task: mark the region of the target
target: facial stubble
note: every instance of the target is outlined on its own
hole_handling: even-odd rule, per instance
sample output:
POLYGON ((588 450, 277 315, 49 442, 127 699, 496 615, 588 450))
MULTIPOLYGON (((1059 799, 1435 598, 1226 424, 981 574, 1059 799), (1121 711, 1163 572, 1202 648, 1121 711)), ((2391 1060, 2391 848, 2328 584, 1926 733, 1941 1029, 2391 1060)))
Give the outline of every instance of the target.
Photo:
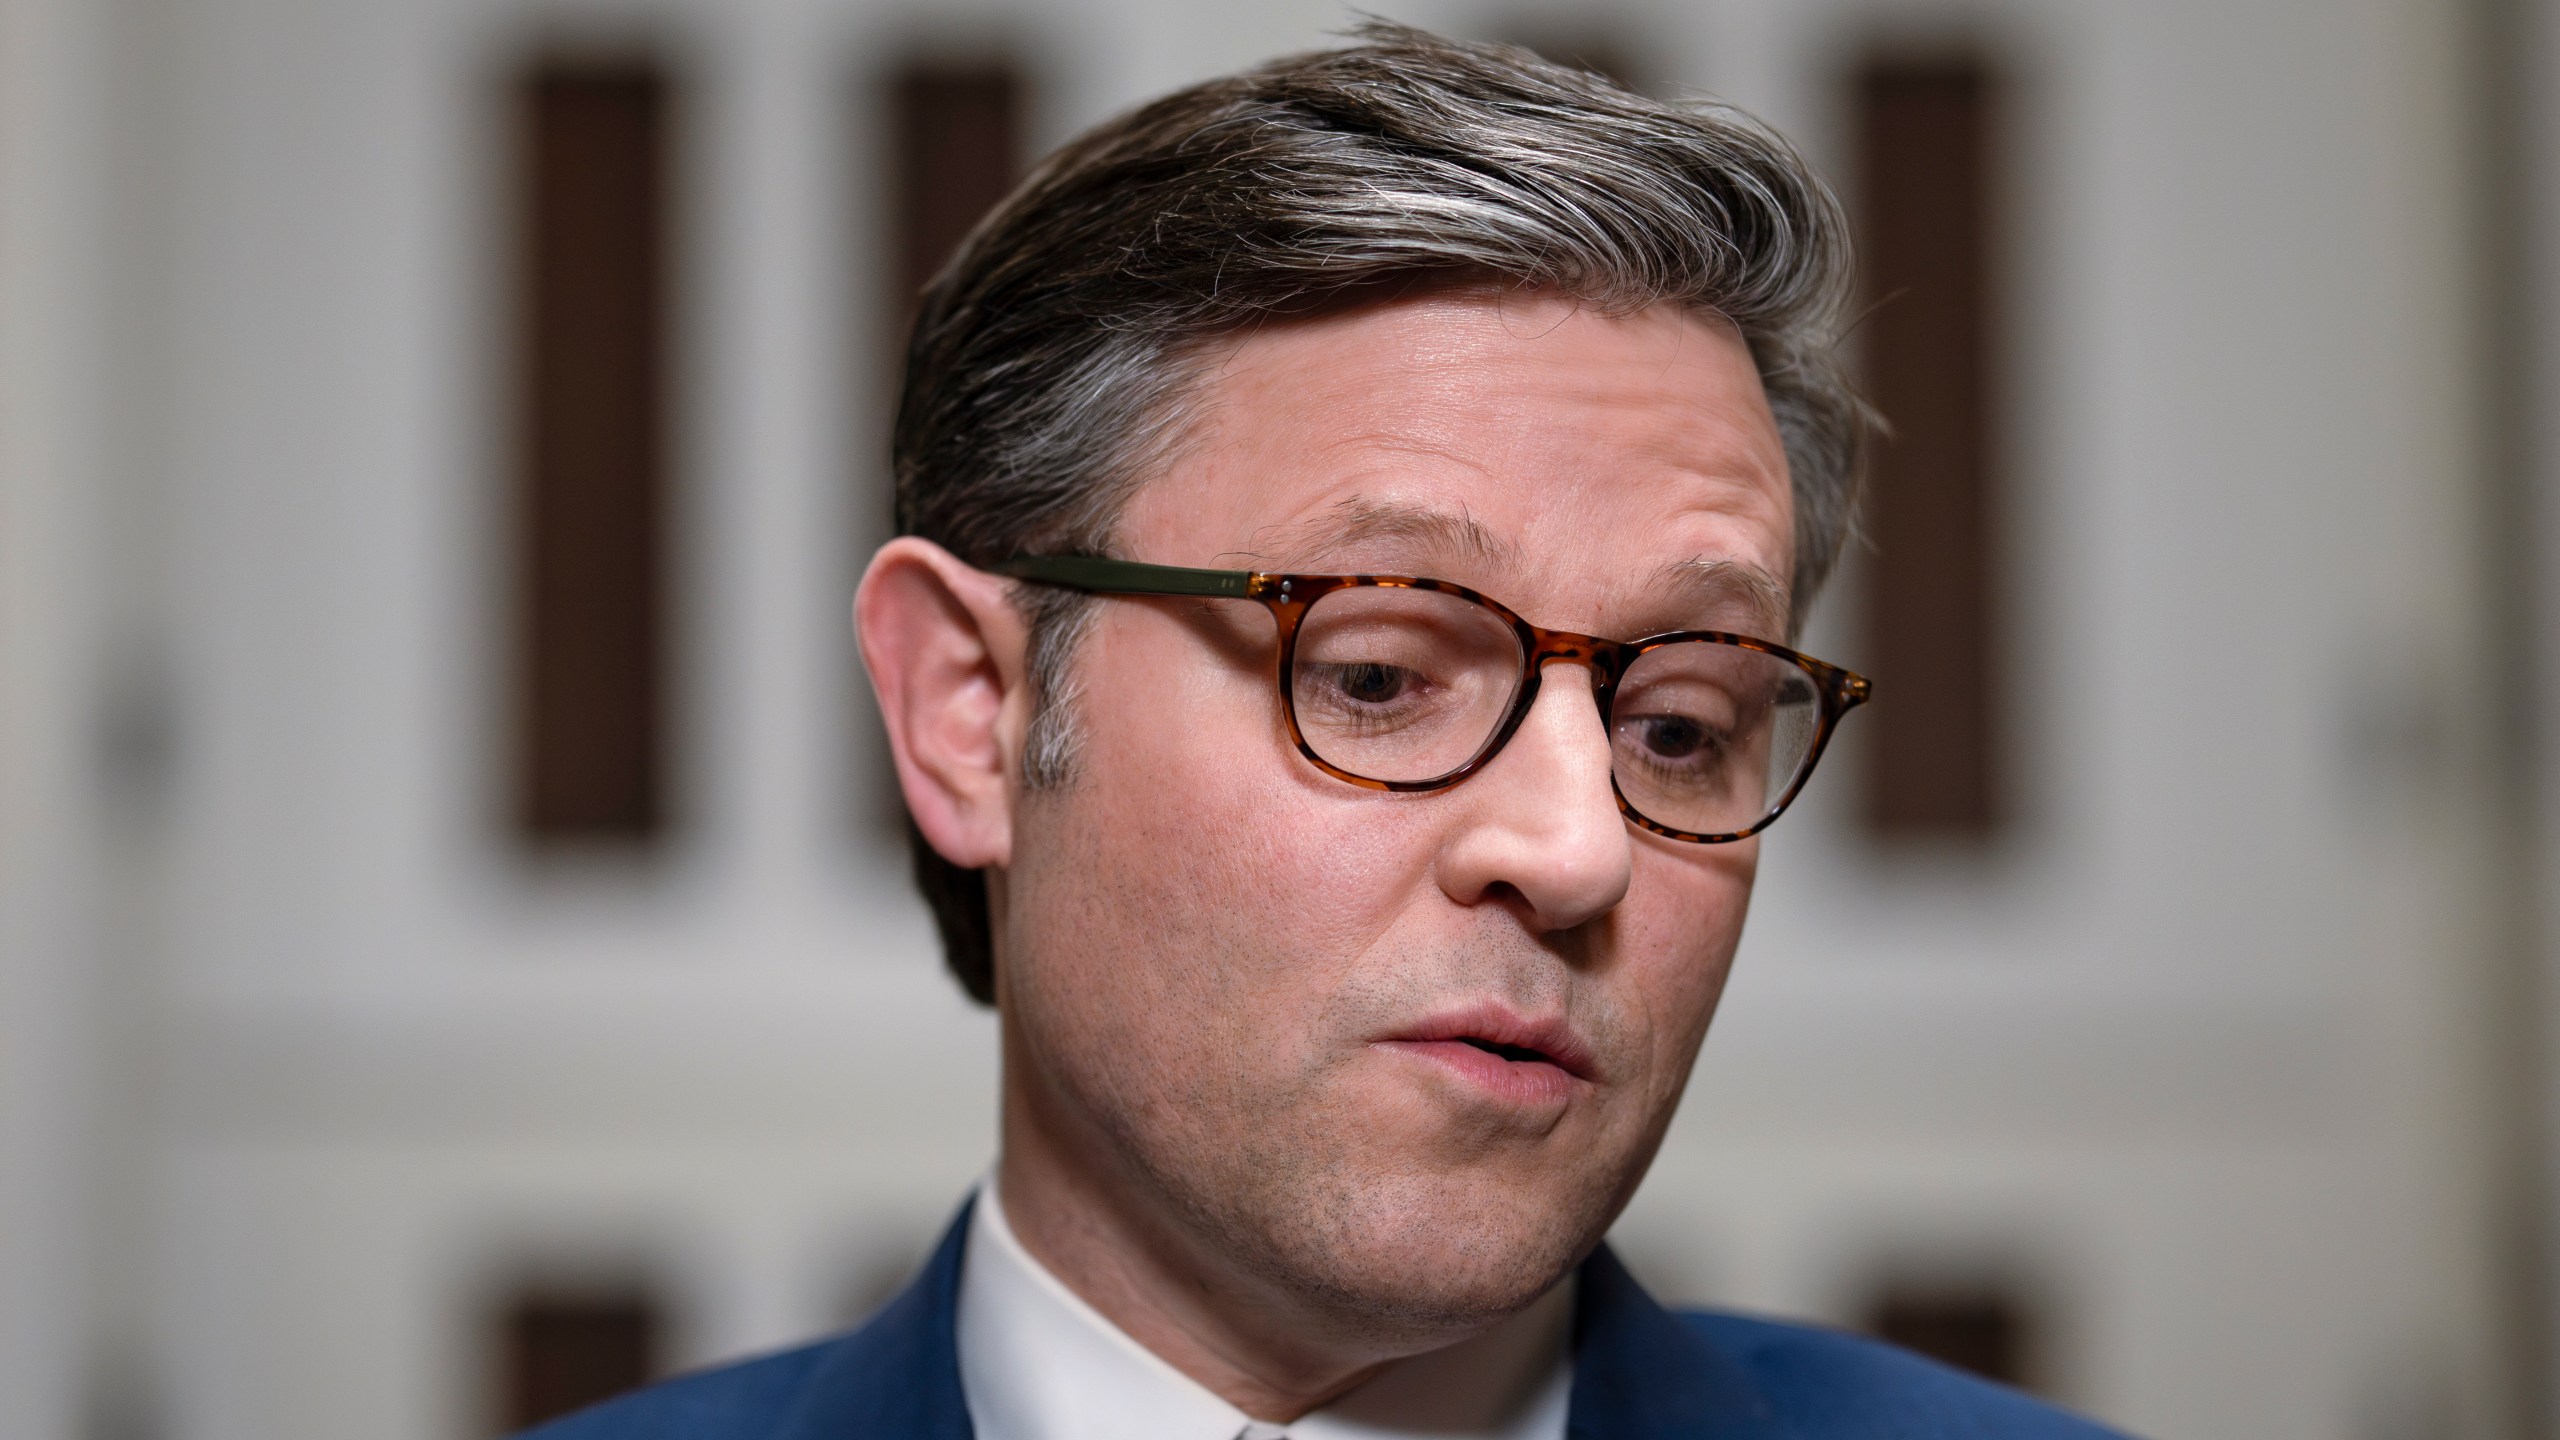
POLYGON ((1425 1351, 1491 1325, 1535 1301, 1590 1251, 1633 1193, 1665 1131, 1696 1044, 1648 1054, 1645 1041, 1548 947, 1519 936, 1365 967, 1335 990, 1304 1035, 1277 1038, 1227 1015, 1217 1045, 1193 1049, 1233 1060, 1143 1082, 1115 1071, 1069 1079, 1129 1181, 1149 1191, 1194 1247, 1295 1311, 1382 1354, 1425 1351), (1562 1007, 1602 1063, 1599 1080, 1582 1083, 1560 1117, 1527 1117, 1422 1067, 1430 1062, 1373 1048, 1367 1041, 1435 1010, 1434 998, 1490 992, 1531 1013, 1562 1007))

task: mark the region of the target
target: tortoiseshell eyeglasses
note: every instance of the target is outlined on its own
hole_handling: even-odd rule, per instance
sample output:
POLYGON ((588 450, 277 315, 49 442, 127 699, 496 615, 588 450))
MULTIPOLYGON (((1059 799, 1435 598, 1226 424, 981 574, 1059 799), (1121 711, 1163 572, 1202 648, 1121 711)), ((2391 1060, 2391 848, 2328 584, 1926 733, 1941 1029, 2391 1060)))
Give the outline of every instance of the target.
POLYGON ((1564 659, 1590 665, 1611 745, 1613 786, 1620 809, 1633 824, 1671 839, 1702 843, 1738 841, 1767 827, 1799 793, 1841 716, 1871 696, 1869 680, 1769 641, 1718 631, 1678 631, 1626 642, 1533 626, 1489 597, 1445 581, 1393 575, 1303 575, 1183 568, 1089 557, 1029 555, 994 565, 993 573, 1105 595, 1226 598, 1258 601, 1278 626, 1277 686, 1288 731, 1302 756, 1330 775, 1372 789, 1415 793, 1453 786, 1488 765, 1531 711, 1546 663, 1564 659))

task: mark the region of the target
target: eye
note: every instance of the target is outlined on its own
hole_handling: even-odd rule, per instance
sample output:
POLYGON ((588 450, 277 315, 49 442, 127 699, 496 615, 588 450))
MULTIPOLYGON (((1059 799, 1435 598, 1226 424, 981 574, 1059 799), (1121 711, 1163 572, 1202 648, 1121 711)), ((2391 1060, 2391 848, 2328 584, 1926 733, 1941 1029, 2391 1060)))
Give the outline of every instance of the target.
POLYGON ((1635 725, 1645 750, 1655 757, 1668 760, 1687 760, 1714 746, 1714 738, 1704 726, 1692 717, 1677 715, 1655 715, 1637 718, 1635 725))
POLYGON ((1412 672, 1402 667, 1374 661, 1366 661, 1331 666, 1334 686, 1347 698, 1360 703, 1373 705, 1390 703, 1405 693, 1414 679, 1412 672))

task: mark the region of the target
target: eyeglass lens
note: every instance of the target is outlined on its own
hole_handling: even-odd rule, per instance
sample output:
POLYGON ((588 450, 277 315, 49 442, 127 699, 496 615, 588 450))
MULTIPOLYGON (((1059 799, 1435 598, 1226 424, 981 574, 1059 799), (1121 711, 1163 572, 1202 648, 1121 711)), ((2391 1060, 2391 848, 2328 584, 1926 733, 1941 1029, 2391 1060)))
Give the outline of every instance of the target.
MULTIPOLYGON (((1497 613, 1462 597, 1428 589, 1360 585, 1330 592, 1311 605, 1299 627, 1289 682, 1294 717, 1305 744, 1330 766, 1386 783, 1429 783, 1463 768, 1491 743, 1513 706, 1525 674, 1520 634, 1497 613)), ((1746 647, 1686 640, 1646 650, 1622 675, 1608 716, 1614 778, 1628 806, 1657 825, 1694 834, 1728 834, 1752 828, 1788 792, 1811 753, 1822 711, 1813 677, 1791 661, 1746 647)))

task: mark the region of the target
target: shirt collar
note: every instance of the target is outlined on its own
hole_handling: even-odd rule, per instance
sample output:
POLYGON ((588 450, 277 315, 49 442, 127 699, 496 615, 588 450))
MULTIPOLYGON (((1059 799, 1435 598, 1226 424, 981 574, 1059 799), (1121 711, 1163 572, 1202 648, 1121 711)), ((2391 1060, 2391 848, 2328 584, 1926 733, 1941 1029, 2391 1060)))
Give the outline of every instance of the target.
POLYGON ((1069 1289, 1026 1251, 1009 1228, 991 1181, 978 1194, 962 1264, 955 1329, 962 1388, 979 1440, 1264 1440, 1279 1433, 1301 1440, 1563 1440, 1572 1374, 1568 1337, 1572 1307, 1570 1279, 1500 1325, 1453 1346, 1396 1362, 1346 1395, 1283 1428, 1256 1422, 1134 1340, 1069 1289))

